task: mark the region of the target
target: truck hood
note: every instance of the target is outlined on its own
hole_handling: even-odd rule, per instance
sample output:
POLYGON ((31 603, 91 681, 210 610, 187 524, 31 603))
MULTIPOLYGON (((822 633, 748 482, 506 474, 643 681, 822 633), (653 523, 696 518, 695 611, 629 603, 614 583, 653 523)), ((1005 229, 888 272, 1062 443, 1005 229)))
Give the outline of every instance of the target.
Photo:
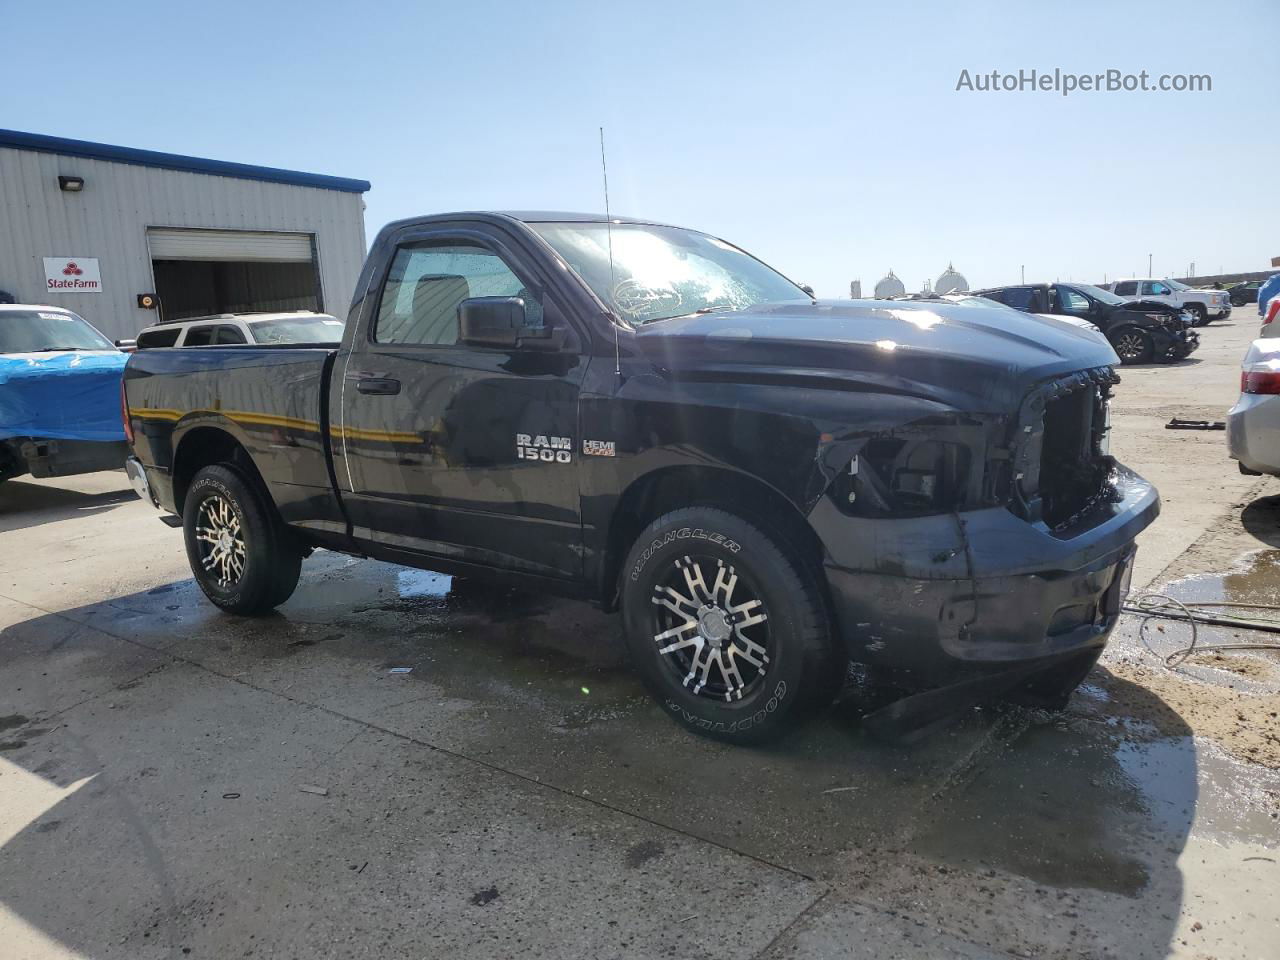
POLYGON ((25 437, 98 441, 124 441, 120 407, 120 386, 127 355, 116 351, 60 351, 0 355, 0 438, 25 437))
POLYGON ((715 380, 904 394, 926 398, 962 411, 1011 413, 1035 383, 1074 371, 1117 364, 1118 359, 1109 344, 1092 332, 994 304, 988 306, 935 301, 804 300, 765 304, 738 311, 727 310, 641 325, 634 338, 640 351, 669 379, 715 380))
POLYGON ((1180 315, 1184 309, 1179 306, 1161 301, 1143 299, 1127 300, 1122 309, 1131 310, 1136 310, 1140 312, 1166 314, 1173 316, 1180 315))

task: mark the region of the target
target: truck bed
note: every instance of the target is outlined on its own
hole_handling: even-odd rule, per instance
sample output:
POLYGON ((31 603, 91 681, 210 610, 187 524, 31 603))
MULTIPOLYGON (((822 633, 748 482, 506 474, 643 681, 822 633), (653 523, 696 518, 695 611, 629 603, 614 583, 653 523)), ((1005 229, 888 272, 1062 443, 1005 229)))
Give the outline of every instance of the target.
POLYGON ((330 376, 337 351, 330 345, 244 345, 140 350, 131 356, 124 377, 126 399, 138 458, 168 481, 153 484, 162 507, 180 514, 186 477, 183 471, 183 444, 203 427, 216 427, 231 434, 246 449, 287 523, 324 530, 346 527, 332 481, 329 441, 328 396, 330 376))

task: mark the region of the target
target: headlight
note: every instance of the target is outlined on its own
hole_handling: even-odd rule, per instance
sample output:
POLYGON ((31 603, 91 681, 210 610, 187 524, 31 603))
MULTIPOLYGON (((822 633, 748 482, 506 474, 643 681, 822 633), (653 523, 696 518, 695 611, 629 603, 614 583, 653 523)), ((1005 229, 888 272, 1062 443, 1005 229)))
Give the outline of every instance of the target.
POLYGON ((855 454, 832 479, 828 492, 837 507, 847 514, 864 517, 928 515, 1002 502, 1007 498, 1008 460, 987 463, 987 450, 1003 443, 1009 418, 995 415, 943 414, 870 434, 855 454))

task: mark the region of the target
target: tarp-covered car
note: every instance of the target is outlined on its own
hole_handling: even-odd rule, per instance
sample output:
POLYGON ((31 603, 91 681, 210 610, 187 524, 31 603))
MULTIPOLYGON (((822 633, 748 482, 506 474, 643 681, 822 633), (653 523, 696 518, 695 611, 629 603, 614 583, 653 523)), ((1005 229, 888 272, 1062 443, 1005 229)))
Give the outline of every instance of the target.
POLYGON ((53 306, 5 304, 0 305, 0 481, 30 473, 39 477, 68 475, 122 467, 127 453, 120 413, 120 383, 127 356, 89 323, 71 311, 53 306))

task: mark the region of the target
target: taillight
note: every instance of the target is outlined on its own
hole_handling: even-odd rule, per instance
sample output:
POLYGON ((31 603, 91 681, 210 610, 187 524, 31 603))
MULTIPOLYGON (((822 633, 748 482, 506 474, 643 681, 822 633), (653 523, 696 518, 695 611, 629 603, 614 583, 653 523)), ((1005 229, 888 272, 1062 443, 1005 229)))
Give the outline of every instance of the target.
POLYGON ((1276 298, 1271 301, 1263 322, 1264 326, 1274 321, 1280 313, 1280 298, 1276 298))
POLYGON ((124 380, 122 376, 121 383, 120 394, 122 423, 125 436, 128 443, 132 445, 134 441, 134 437, 130 420, 130 413, 127 401, 124 380))
POLYGON ((1267 369, 1265 370, 1243 370, 1241 376, 1241 392, 1248 394, 1280 394, 1280 371, 1267 369))

